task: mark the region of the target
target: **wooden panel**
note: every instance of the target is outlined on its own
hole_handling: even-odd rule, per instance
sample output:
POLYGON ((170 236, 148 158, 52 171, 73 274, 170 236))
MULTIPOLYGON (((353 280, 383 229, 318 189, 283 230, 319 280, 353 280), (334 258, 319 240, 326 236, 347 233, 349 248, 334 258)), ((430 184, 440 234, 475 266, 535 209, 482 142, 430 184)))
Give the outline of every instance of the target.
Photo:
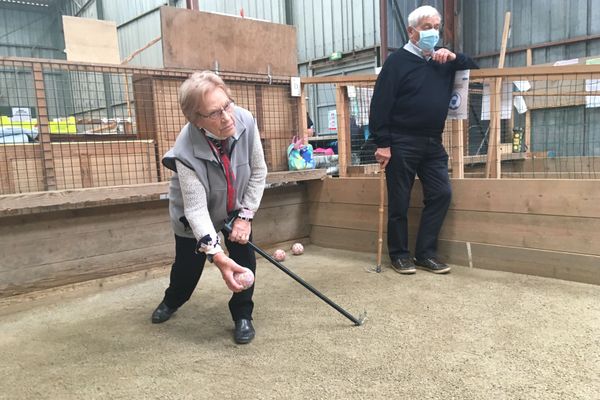
MULTIPOLYGON (((600 285, 600 257, 595 256, 504 246, 488 245, 477 243, 470 243, 473 267, 478 268, 534 275, 600 285)), ((312 226, 310 238, 311 243, 321 246, 349 250, 361 249, 364 253, 373 253, 373 267, 375 264, 377 235, 372 232, 341 228, 317 226, 312 226)), ((440 239, 438 245, 438 255, 451 264, 469 266, 469 260, 466 242, 440 239)), ((389 265, 390 260, 387 254, 387 248, 384 241, 384 265, 389 265)), ((415 244, 410 242, 411 247, 415 244)))
POLYGON ((483 243, 577 253, 600 255, 600 218, 583 218, 579 217, 547 216, 531 214, 514 214, 495 212, 463 211, 450 210, 448 213, 439 238, 483 243))
MULTIPOLYGON (((377 249, 377 232, 334 227, 318 226, 312 226, 310 236, 311 243, 319 246, 333 248, 356 251, 360 251, 373 254, 373 263, 375 264, 377 249)), ((446 240, 439 240, 438 247, 438 255, 443 259, 450 263, 465 266, 469 265, 467 249, 465 242, 446 240)), ((384 235, 383 246, 383 258, 385 265, 390 262, 388 254, 386 237, 384 235)), ((409 246, 414 249, 414 234, 409 239, 409 246)))
POLYGON ((62 16, 62 20, 65 43, 65 52, 69 61, 74 61, 107 64, 120 64, 120 60, 118 42, 116 22, 112 21, 106 21, 68 16, 62 16))
POLYGON ((26 268, 33 265, 40 265, 120 252, 140 247, 146 247, 163 242, 171 237, 168 213, 166 211, 166 202, 156 202, 143 205, 132 204, 125 206, 115 206, 103 209, 69 211, 33 216, 9 218, 0 230, 0 234, 3 238, 0 244, 0 271, 16 268, 26 268), (31 251, 33 245, 36 251, 31 251))
POLYGON ((287 149, 292 140, 288 139, 265 139, 261 138, 262 145, 266 164, 269 171, 284 171, 288 170, 287 149))
POLYGON ((153 79, 149 76, 133 74, 133 91, 135 111, 137 134, 140 139, 149 139, 156 140, 157 138, 155 115, 155 108, 153 90, 153 79))
POLYGON ((153 181, 150 173, 153 169, 154 160, 147 155, 137 154, 130 155, 102 156, 98 157, 94 156, 90 156, 90 169, 94 186, 110 186, 125 185, 139 183, 149 183, 153 181))
POLYGON ((272 86, 262 88, 262 107, 263 107, 261 124, 263 128, 261 131, 261 137, 270 139, 274 138, 285 139, 290 143, 292 138, 298 131, 296 127, 291 123, 294 119, 293 114, 296 110, 295 104, 293 104, 290 95, 290 91, 289 87, 279 86, 272 86))
MULTIPOLYGON (((449 210, 440 235, 441 239, 475 242, 579 253, 600 255, 600 219, 593 219, 574 217, 546 216, 521 214, 512 214, 493 212, 465 211, 449 210)), ((342 207, 332 203, 321 203, 310 209, 310 224, 315 225, 370 231, 377 231, 377 206, 347 204, 342 207)), ((416 232, 420 216, 420 209, 411 208, 408 215, 410 232, 416 232)))
POLYGON ((474 267, 488 269, 527 274, 594 284, 600 284, 600 257, 588 255, 528 249, 524 248, 475 244, 471 244, 474 267))
POLYGON ((147 270, 155 267, 167 265, 172 262, 174 254, 174 247, 171 243, 129 250, 122 252, 57 263, 45 264, 25 269, 16 268, 9 273, 0 273, 2 280, 0 287, 0 298, 38 290, 61 286, 84 281, 141 270, 147 270))
POLYGON ((18 193, 44 190, 44 178, 42 165, 39 159, 13 159, 11 160, 9 173, 11 182, 10 187, 14 188, 14 191, 18 193))
MULTIPOLYGON (((534 179, 504 180, 470 179, 466 180, 452 179, 453 197, 450 208, 456 210, 465 210, 566 216, 599 218, 600 214, 598 206, 600 202, 600 192, 597 180, 550 180, 534 179)), ((379 199, 377 177, 357 177, 340 179, 329 178, 322 181, 309 182, 309 201, 330 202, 346 204, 378 205, 379 199)), ((422 207, 422 190, 418 178, 412 192, 411 207, 422 207)))
POLYGON ((229 71, 290 76, 298 75, 297 62, 296 29, 291 26, 216 14, 169 7, 163 7, 160 9, 163 53, 163 64, 165 68, 215 69, 215 67, 222 71, 229 71))
MULTIPOLYGON (((257 94, 257 91, 262 87, 258 85, 241 83, 231 82, 228 85, 232 97, 236 104, 245 108, 251 112, 255 117, 260 128, 262 117, 261 119, 258 113, 258 103, 263 101, 257 94)), ((264 136, 262 130, 260 129, 261 136, 264 136)))
POLYGON ((265 190, 262 201, 261 200, 260 210, 286 205, 308 204, 308 200, 306 186, 302 185, 295 185, 293 186, 278 187, 265 190))
MULTIPOLYGON (((537 180, 452 180, 454 198, 440 234, 439 255, 452 263, 468 265, 467 242, 479 252, 473 251, 473 264, 492 269, 501 269, 578 281, 597 283, 600 264, 596 264, 600 255, 600 210, 597 206, 600 194, 597 188, 597 181, 537 180), (522 258, 511 256, 519 253, 514 250, 524 251, 522 258), (540 261, 530 264, 529 260, 540 256, 540 261), (498 247, 501 251, 494 253, 498 247)), ((376 249, 377 215, 377 178, 361 178, 329 179, 308 183, 308 196, 311 203, 309 218, 312 225, 311 240, 315 244, 347 249, 370 248, 376 249)), ((418 226, 421 209, 419 188, 415 188, 409 213, 409 243, 414 240, 418 226)))
MULTIPOLYGON (((0 197, 0 209, 15 210, 15 203, 24 203, 22 210, 30 210, 36 207, 45 212, 5 217, 1 219, 0 230, 0 297, 92 279, 172 263, 173 251, 173 236, 170 224, 167 201, 156 199, 167 190, 167 183, 151 185, 142 185, 123 188, 108 188, 8 196, 10 200, 0 197), (70 203, 69 207, 89 207, 75 210, 49 211, 56 207, 66 207, 70 203), (131 202, 124 205, 118 202, 131 202), (114 205, 101 207, 106 204, 114 205)), ((261 247, 305 238, 309 235, 307 194, 305 184, 266 190, 262 204, 254 224, 254 241, 261 247)))
POLYGON ((80 157, 71 157, 65 156, 63 157, 57 157, 54 159, 56 176, 57 189, 60 190, 85 187, 83 183, 84 181, 84 175, 87 179, 85 168, 82 168, 80 157))

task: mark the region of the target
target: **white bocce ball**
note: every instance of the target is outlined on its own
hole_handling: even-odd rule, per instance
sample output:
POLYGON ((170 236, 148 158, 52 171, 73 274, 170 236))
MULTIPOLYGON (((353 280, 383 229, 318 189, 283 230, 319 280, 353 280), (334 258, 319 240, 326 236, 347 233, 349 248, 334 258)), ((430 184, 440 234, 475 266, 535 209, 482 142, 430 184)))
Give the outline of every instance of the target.
POLYGON ((247 269, 246 270, 246 271, 239 273, 241 272, 235 272, 233 276, 234 280, 243 287, 243 291, 249 288, 253 285, 254 281, 254 275, 251 270, 247 269))
POLYGON ((304 250, 304 248, 302 244, 300 243, 294 243, 291 248, 292 254, 295 255, 299 255, 303 254, 304 250))
POLYGON ((278 261, 284 261, 286 257, 286 254, 284 250, 282 249, 277 249, 273 254, 273 258, 278 261))

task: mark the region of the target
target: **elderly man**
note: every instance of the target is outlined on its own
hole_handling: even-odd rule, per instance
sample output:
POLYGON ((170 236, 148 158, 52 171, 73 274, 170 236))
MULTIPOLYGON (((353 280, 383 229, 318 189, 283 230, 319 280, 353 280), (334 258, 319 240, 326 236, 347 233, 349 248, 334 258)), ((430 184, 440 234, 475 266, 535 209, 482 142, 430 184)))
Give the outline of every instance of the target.
POLYGON ((478 68, 474 61, 462 54, 455 53, 447 49, 434 47, 439 40, 441 16, 437 10, 430 6, 423 6, 414 10, 408 17, 408 32, 410 40, 405 46, 392 54, 385 62, 377 80, 370 107, 369 128, 374 135, 377 147, 375 158, 386 171, 388 198, 388 248, 393 270, 402 274, 414 274, 417 267, 438 274, 449 272, 451 268, 437 258, 437 244, 438 236, 451 200, 451 189, 448 174, 448 156, 442 144, 442 135, 452 91, 455 71, 478 68), (408 221, 407 217, 410 196, 416 174, 420 178, 424 195, 424 205, 413 260, 408 247, 408 221))

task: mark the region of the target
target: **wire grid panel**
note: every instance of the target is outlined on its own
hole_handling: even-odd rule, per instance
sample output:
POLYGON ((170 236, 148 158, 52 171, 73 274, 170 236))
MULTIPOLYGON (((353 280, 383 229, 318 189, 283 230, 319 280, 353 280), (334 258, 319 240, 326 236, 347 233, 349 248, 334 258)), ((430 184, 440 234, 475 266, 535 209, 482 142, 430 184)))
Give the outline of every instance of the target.
POLYGON ((491 143, 496 143, 501 161, 502 177, 521 178, 596 179, 600 178, 600 77, 593 74, 537 74, 533 76, 526 75, 474 80, 470 83, 468 132, 465 145, 466 154, 465 163, 466 177, 484 177, 485 164, 491 143))
MULTIPOLYGON (((191 72, 87 65, 57 61, 16 61, 12 59, 0 59, 0 194, 148 183, 168 180, 172 174, 160 162, 162 156, 172 145, 186 121, 179 107, 178 88, 191 72)), ((274 171, 287 169, 287 159, 285 150, 298 129, 297 114, 297 99, 290 96, 289 81, 283 78, 267 81, 262 77, 235 75, 222 77, 231 89, 234 101, 252 112, 257 120, 269 169, 274 171)))
POLYGON ((43 190, 44 184, 44 173, 41 162, 42 156, 40 146, 34 144, 38 136, 36 124, 38 118, 37 111, 37 102, 35 93, 34 76, 32 65, 26 63, 12 62, 0 66, 0 194, 4 194, 34 190, 43 190))

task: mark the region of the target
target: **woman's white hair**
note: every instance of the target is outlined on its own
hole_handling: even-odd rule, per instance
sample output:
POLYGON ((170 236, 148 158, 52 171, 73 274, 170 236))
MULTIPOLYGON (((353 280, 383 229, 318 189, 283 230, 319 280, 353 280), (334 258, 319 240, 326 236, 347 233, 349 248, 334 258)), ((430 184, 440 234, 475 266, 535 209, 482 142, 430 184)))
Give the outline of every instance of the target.
POLYGON ((208 92, 218 88, 223 90, 227 96, 231 98, 231 94, 228 88, 222 79, 217 75, 211 71, 194 72, 179 88, 179 100, 180 106, 185 117, 194 125, 199 116, 197 110, 200 104, 208 92))
POLYGON ((417 27, 421 19, 429 17, 437 17, 441 19, 441 15, 435 7, 429 6, 421 6, 416 9, 409 14, 408 19, 409 26, 413 27, 417 27))

